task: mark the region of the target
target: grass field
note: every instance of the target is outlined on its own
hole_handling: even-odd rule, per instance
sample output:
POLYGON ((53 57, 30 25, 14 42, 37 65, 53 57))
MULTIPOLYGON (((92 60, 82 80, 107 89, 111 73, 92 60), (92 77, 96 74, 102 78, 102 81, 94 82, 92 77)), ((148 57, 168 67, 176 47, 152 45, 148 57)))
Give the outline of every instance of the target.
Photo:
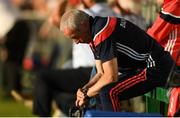
POLYGON ((37 117, 33 115, 32 116, 32 111, 29 107, 28 109, 26 106, 25 107, 23 103, 17 102, 14 100, 9 98, 9 99, 0 98, 0 117, 37 117))

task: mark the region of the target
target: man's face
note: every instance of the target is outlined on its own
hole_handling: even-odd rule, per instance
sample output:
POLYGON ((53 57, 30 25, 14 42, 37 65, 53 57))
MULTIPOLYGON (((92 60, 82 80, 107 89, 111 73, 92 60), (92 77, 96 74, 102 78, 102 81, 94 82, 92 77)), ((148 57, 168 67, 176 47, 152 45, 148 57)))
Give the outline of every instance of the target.
POLYGON ((89 43, 88 39, 89 40, 88 36, 89 37, 87 32, 85 31, 87 30, 82 31, 84 30, 80 31, 77 31, 66 28, 64 31, 64 35, 73 40, 76 44, 83 43, 89 43))

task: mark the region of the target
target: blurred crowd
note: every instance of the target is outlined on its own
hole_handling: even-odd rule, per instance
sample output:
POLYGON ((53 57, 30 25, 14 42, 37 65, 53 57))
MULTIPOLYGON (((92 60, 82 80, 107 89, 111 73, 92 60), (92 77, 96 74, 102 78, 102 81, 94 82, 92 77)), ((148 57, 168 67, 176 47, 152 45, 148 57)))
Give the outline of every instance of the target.
MULTIPOLYGON (((66 72, 73 75, 74 70, 75 69, 79 72, 78 68, 87 67, 91 69, 94 64, 93 57, 90 61, 92 55, 87 55, 89 49, 79 46, 74 46, 72 42, 64 37, 59 30, 59 25, 60 17, 63 13, 69 9, 77 8, 83 10, 87 13, 93 16, 108 16, 109 13, 112 16, 122 17, 132 22, 137 25, 142 29, 146 31, 152 24, 156 17, 163 0, 0 0, 0 27, 1 25, 0 32, 0 86, 1 96, 5 97, 14 97, 16 100, 19 97, 30 100, 34 103, 41 104, 36 101, 39 99, 33 96, 37 95, 36 91, 37 87, 36 86, 40 87, 41 81, 37 86, 36 79, 40 79, 36 76, 43 71, 43 75, 54 70, 60 70, 73 69, 73 70, 66 72), (79 50, 87 50, 85 57, 80 54, 79 50), (78 57, 80 59, 75 59, 74 57, 78 57), (84 59, 88 62, 83 62, 84 59)), ((144 111, 143 101, 142 98, 137 98, 136 101, 138 101, 140 108, 132 108, 133 107, 139 107, 133 102, 124 102, 122 106, 125 106, 123 109, 129 111, 133 111, 138 110, 142 112, 144 111), (126 108, 126 106, 130 106, 130 107, 126 108)), ((63 93, 61 96, 56 98, 60 100, 55 101, 59 110, 63 109, 62 104, 57 103, 58 101, 62 102, 68 99, 63 105, 66 105, 69 101, 74 102, 74 92, 67 92, 68 94, 63 93)), ((48 116, 51 108, 48 108, 48 111, 44 114, 43 110, 41 111, 34 111, 36 115, 43 116, 48 116)), ((65 116, 68 112, 67 109, 61 110, 65 116)), ((83 76, 84 82, 88 81, 89 77, 83 76)), ((48 106, 38 106, 39 110, 43 107, 50 107, 48 106)), ((46 90, 40 89, 40 94, 46 90)), ((63 75, 65 80, 68 75, 63 75)), ((88 69, 88 75, 90 75, 90 71, 88 69)), ((77 73, 77 77, 81 78, 77 73)), ((60 72, 65 74, 65 71, 60 72)), ((71 87, 71 84, 66 86, 71 87)), ((37 109, 35 105, 34 109, 37 109)), ((48 104, 52 103, 53 99, 52 101, 48 104)), ((45 99, 44 97, 41 99, 45 99)))

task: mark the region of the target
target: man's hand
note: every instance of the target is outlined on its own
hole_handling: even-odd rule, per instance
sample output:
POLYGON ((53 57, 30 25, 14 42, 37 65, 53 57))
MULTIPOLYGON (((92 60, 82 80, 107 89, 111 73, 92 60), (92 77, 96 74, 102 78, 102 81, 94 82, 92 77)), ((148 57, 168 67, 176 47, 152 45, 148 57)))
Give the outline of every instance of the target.
POLYGON ((85 99, 84 92, 83 94, 82 89, 78 89, 76 96, 77 96, 76 101, 76 103, 75 103, 77 107, 82 107, 80 106, 86 105, 84 104, 88 101, 85 99))

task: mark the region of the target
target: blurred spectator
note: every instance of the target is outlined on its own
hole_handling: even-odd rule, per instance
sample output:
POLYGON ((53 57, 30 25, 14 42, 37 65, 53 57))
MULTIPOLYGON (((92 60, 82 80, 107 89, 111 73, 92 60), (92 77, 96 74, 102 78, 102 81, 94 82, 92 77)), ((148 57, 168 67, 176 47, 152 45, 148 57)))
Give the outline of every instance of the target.
POLYGON ((40 71, 38 70, 45 69, 51 69, 56 68, 57 64, 57 61, 59 61, 60 51, 61 53, 61 47, 59 42, 58 39, 59 38, 58 35, 55 35, 55 32, 57 32, 54 28, 47 23, 45 22, 41 27, 38 34, 36 35, 38 35, 36 40, 32 40, 29 46, 29 48, 27 52, 26 51, 26 56, 24 60, 24 64, 23 66, 25 70, 40 71))
POLYGON ((30 29, 29 24, 24 20, 19 20, 21 19, 17 20, 13 28, 8 32, 6 41, 5 42, 5 48, 7 52, 7 59, 5 60, 4 73, 4 78, 7 83, 6 87, 7 87, 9 91, 13 89, 18 90, 16 91, 20 91, 22 90, 21 83, 22 68, 21 67, 23 58, 24 58, 25 51, 27 46, 30 39, 30 29))
POLYGON ((21 81, 22 74, 22 70, 21 66, 23 57, 24 57, 25 51, 26 48, 30 39, 30 29, 29 25, 27 21, 23 19, 20 19, 19 15, 20 11, 20 9, 15 7, 11 2, 13 1, 5 1, 5 3, 8 3, 8 6, 4 5, 2 8, 4 7, 7 11, 11 11, 12 12, 7 12, 2 19, 9 18, 5 21, 1 22, 5 28, 1 28, 4 29, 4 32, 7 32, 5 38, 4 36, 5 40, 3 41, 3 45, 4 47, 2 51, 3 54, 7 55, 5 59, 4 60, 2 72, 3 74, 2 79, 3 77, 3 85, 7 95, 9 96, 10 95, 10 91, 14 89, 20 92, 22 90, 21 81), (8 25, 3 24, 5 23, 9 23, 8 25), (17 16, 15 17, 14 18, 14 13, 17 16), (9 15, 9 13, 13 14, 11 15, 9 15))
POLYGON ((82 6, 83 6, 82 10, 92 16, 92 17, 99 16, 105 17, 106 16, 118 16, 118 14, 117 14, 108 6, 107 1, 108 0, 81 0, 82 6))
MULTIPOLYGON (((12 4, 10 2, 3 0, 1 0, 0 3, 0 15, 1 13, 0 20, 0 26, 1 24, 0 33, 0 88, 4 87, 3 86, 4 81, 3 76, 3 72, 2 72, 4 64, 5 59, 6 61, 7 56, 7 52, 4 45, 5 39, 5 37, 7 33, 13 26, 16 20, 17 15, 14 9, 13 8, 12 4)), ((4 92, 4 93, 8 94, 5 92, 4 92)))
POLYGON ((59 27, 60 19, 59 15, 60 16, 62 16, 63 13, 68 10, 71 9, 75 8, 79 6, 79 0, 59 0, 59 2, 57 6, 53 11, 51 14, 51 17, 49 17, 49 22, 56 26, 57 27, 59 27))
MULTIPOLYGON (((46 14, 41 14, 38 10, 37 12, 39 13, 34 14, 30 14, 33 12, 39 9, 37 4, 37 8, 33 6, 32 5, 33 11, 28 11, 28 14, 25 14, 25 17, 21 17, 30 21, 31 30, 32 30, 31 34, 30 41, 26 50, 25 51, 25 55, 23 59, 23 76, 24 74, 22 85, 23 83, 23 88, 28 95, 24 96, 24 93, 19 94, 17 91, 13 91, 12 94, 15 99, 22 102, 27 100, 31 94, 29 90, 32 90, 32 87, 34 87, 34 83, 32 83, 35 78, 35 74, 42 70, 47 70, 47 71, 51 69, 59 68, 66 59, 69 58, 69 51, 71 51, 71 47, 69 46, 70 44, 68 40, 64 40, 59 34, 59 30, 58 29, 47 22, 47 19, 43 19, 43 18, 47 18, 49 14, 53 8, 51 7, 56 6, 55 4, 48 1, 47 0, 46 4, 42 4, 45 6, 48 6, 48 9, 44 9, 46 14), (60 55, 61 51, 65 52, 61 56, 64 56, 60 58, 60 55), (37 15, 40 13, 42 16, 37 15), (29 85, 27 85, 27 82, 29 82, 29 85), (60 38, 62 40, 57 40, 60 38), (22 99, 17 99, 20 98, 22 99)), ((32 107, 32 104, 29 104, 28 107, 32 107)))
POLYGON ((109 0, 109 4, 116 13, 118 14, 122 17, 130 21, 138 26, 142 29, 145 30, 147 29, 147 25, 145 20, 141 14, 141 6, 140 6, 142 1, 140 0, 109 0))

